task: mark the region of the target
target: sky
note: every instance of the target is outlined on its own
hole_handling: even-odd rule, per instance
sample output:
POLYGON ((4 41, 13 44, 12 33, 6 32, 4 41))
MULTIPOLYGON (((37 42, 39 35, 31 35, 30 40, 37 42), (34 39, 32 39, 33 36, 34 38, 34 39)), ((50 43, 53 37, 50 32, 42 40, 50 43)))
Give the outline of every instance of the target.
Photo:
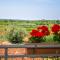
POLYGON ((43 19, 60 19, 60 0, 0 0, 0 19, 20 19, 29 20, 33 20, 36 19, 34 20, 43 19))

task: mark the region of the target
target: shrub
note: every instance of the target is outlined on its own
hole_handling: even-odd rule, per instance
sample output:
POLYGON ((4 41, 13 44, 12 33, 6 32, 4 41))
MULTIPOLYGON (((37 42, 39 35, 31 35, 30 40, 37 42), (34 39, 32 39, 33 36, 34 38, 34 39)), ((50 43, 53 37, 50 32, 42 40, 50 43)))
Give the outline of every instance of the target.
POLYGON ((7 39, 8 37, 8 40, 12 43, 22 43, 23 42, 22 38, 22 34, 21 36, 20 32, 15 32, 13 28, 8 34, 7 39))

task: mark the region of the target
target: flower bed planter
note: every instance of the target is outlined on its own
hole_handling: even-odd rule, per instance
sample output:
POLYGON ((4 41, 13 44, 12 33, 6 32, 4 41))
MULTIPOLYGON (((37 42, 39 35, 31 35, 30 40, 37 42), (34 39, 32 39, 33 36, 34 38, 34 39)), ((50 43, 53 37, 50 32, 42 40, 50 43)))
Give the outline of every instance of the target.
POLYGON ((29 41, 35 45, 35 48, 27 48, 27 54, 60 54, 60 48, 56 47, 59 44, 55 42, 60 42, 60 25, 57 24, 55 24, 51 27, 51 30, 49 30, 48 26, 45 26, 45 25, 41 25, 37 27, 36 29, 34 29, 30 33, 31 36, 29 41), (48 36, 48 35, 50 35, 50 34, 52 35, 52 40, 51 41, 53 41, 53 42, 50 42, 46 37, 48 37, 50 39, 48 36), (47 43, 43 43, 43 42, 47 42, 47 43), (47 41, 49 41, 49 43, 47 41), (37 44, 35 44, 36 42, 37 44), (50 32, 50 31, 52 31, 50 32), (52 32, 52 33, 51 32, 52 32))

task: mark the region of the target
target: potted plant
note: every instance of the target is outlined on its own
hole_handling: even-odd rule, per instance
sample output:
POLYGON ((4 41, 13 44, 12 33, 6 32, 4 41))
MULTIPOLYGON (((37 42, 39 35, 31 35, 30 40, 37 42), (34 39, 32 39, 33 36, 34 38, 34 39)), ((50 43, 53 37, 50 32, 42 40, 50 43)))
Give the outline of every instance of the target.
MULTIPOLYGON (((29 42, 32 43, 38 43, 39 45, 39 42, 41 46, 42 45, 45 44, 46 46, 50 44, 46 42, 46 38, 45 37, 51 34, 50 33, 50 32, 47 26, 42 25, 40 26, 39 26, 35 29, 32 30, 32 32, 30 32, 31 37, 28 39, 30 39, 29 42), (43 43, 44 42, 46 43, 43 43), (41 43, 42 43, 43 44, 41 44, 41 43)), ((34 48, 36 49, 32 48, 34 49, 31 48, 27 48, 27 54, 47 54, 60 53, 59 51, 60 51, 59 47, 57 50, 57 48, 53 49, 49 48, 45 49, 41 48, 34 48)), ((60 30, 60 26, 58 24, 54 24, 51 28, 51 30, 53 34, 53 40, 54 44, 57 44, 55 43, 56 41, 60 42, 60 32, 59 32, 60 30)), ((50 42, 51 46, 53 43, 51 42, 50 42)))
MULTIPOLYGON (((47 26, 41 25, 41 26, 39 26, 37 28, 32 30, 32 32, 30 32, 31 37, 29 38, 29 41, 30 43, 41 43, 47 41, 45 40, 45 36, 49 35, 50 33, 49 30, 47 26)), ((32 52, 34 52, 33 54, 37 53, 38 50, 40 50, 40 49, 32 49, 32 48, 27 48, 27 52, 28 54, 32 54, 32 52), (35 51, 35 52, 34 52, 35 51)))

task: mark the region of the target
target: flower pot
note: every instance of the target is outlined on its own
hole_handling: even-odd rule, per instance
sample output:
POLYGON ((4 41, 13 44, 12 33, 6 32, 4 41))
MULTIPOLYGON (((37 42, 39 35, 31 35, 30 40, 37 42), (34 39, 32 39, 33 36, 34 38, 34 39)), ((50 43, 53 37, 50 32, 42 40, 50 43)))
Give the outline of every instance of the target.
POLYGON ((35 49, 33 48, 27 48, 26 52, 27 50, 27 54, 35 54, 35 49))
POLYGON ((35 48, 35 54, 60 54, 60 48, 45 48, 47 49, 43 48, 45 49, 41 48, 37 48, 36 50, 35 48))

